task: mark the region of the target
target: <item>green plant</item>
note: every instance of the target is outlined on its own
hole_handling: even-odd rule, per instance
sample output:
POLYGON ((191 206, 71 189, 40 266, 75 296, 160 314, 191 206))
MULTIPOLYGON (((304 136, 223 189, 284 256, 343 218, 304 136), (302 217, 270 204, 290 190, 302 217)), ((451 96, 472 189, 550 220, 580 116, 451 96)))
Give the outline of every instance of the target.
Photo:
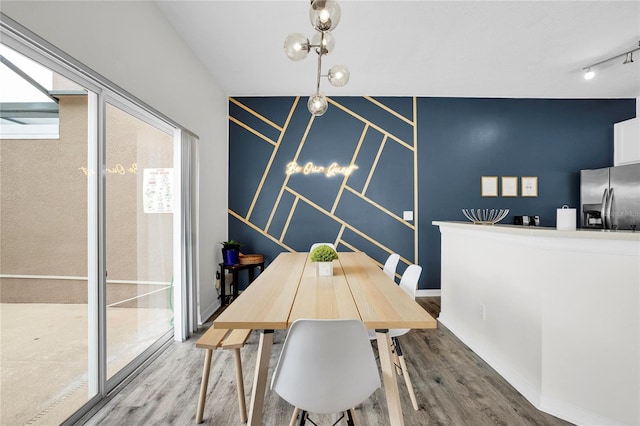
POLYGON ((242 246, 243 244, 237 241, 233 240, 228 240, 230 241, 225 241, 221 242, 223 249, 234 250, 234 249, 239 250, 242 246))
POLYGON ((310 255, 311 262, 329 262, 333 260, 338 259, 338 256, 335 250, 330 247, 326 245, 320 245, 313 250, 310 255))

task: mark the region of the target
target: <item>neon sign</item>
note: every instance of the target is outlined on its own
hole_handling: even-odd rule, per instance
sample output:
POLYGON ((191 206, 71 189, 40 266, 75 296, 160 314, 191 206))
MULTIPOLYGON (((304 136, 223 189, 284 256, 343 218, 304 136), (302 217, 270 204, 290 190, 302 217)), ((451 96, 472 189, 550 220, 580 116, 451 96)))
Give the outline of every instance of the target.
MULTIPOLYGON (((133 174, 137 174, 137 163, 132 163, 129 168, 119 163, 118 163, 113 166, 115 167, 109 168, 110 167, 105 168, 105 174, 114 174, 118 175, 133 174)), ((95 174, 95 171, 86 167, 79 167, 78 170, 82 171, 84 174, 86 176, 95 174)))
POLYGON ((341 166, 335 162, 328 166, 320 166, 316 165, 312 162, 308 162, 304 165, 300 165, 295 161, 287 164, 285 172, 288 176, 301 173, 305 175, 314 174, 323 174, 328 177, 332 177, 338 175, 349 176, 354 171, 360 168, 354 164, 347 166, 341 166))

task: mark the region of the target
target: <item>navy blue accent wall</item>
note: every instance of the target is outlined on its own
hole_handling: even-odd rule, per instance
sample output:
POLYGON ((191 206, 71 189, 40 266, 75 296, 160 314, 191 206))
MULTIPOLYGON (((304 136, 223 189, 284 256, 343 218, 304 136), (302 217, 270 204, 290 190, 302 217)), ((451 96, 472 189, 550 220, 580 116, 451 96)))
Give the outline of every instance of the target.
POLYGON ((229 155, 229 237, 244 242, 243 253, 263 253, 268 263, 282 250, 307 251, 313 242, 332 242, 341 250, 365 251, 382 265, 391 252, 402 255, 397 272, 402 273, 406 266, 417 261, 417 229, 415 225, 402 219, 402 211, 416 211, 417 168, 415 113, 415 98, 383 98, 333 98, 331 107, 322 118, 315 119, 308 113, 305 100, 297 98, 230 98, 229 155), (289 175, 286 171, 292 161, 303 167, 311 163, 324 173, 297 173, 289 175), (333 164, 346 168, 357 165, 355 173, 345 175, 329 173, 333 164))
MULTIPOLYGON (((230 101, 229 144, 229 237, 245 242, 244 253, 263 253, 269 262, 280 252, 288 250, 306 251, 311 242, 340 240, 339 250, 362 250, 383 263, 390 249, 399 253, 408 261, 414 261, 414 231, 396 218, 405 210, 416 210, 418 215, 418 263, 424 267, 419 289, 440 289, 440 233, 433 220, 465 221, 461 208, 510 208, 510 214, 502 223, 512 223, 514 215, 539 215, 543 226, 555 226, 556 209, 564 204, 577 208, 579 201, 579 169, 610 166, 613 162, 613 123, 635 117, 636 99, 588 100, 426 98, 384 98, 336 97, 325 115, 314 120, 311 126, 305 98, 275 97, 271 98, 235 98, 230 101), (538 176, 538 197, 527 198, 519 196, 515 198, 482 198, 480 188, 480 176, 538 176), (346 180, 347 190, 342 187, 342 179, 297 175, 286 178, 284 168, 297 154, 301 164, 308 161, 323 165, 334 161, 347 165, 353 157, 360 168, 346 180), (418 206, 413 205, 416 174, 418 206), (413 169, 414 147, 417 151, 417 170, 413 169), (418 136, 414 141, 414 125, 418 136)), ((401 263, 398 271, 403 272, 407 262, 401 263)))
POLYGON ((502 223, 513 223, 513 215, 540 215, 541 226, 556 227, 556 209, 566 204, 578 208, 580 187, 579 174, 580 169, 605 167, 613 165, 613 123, 635 117, 635 99, 611 100, 486 99, 448 98, 418 98, 419 221, 420 263, 427 272, 421 281, 421 288, 440 288, 440 229, 430 224, 435 220, 466 220, 461 212, 461 208, 509 208, 511 213, 502 223), (538 176, 538 197, 494 198, 481 197, 480 176, 538 176))

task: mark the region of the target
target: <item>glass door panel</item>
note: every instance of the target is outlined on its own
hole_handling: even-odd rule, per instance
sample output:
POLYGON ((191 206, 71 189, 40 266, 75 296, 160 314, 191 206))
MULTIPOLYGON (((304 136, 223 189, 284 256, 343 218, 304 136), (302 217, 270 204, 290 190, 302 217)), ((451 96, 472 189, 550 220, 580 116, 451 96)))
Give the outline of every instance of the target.
POLYGON ((106 288, 107 378, 111 378, 159 339, 173 331, 173 199, 173 136, 138 118, 118 106, 107 103, 106 110, 105 144, 106 148, 106 259, 107 281, 106 288))
POLYGON ((0 45, 3 61, 0 65, 0 385, 0 425, 35 424, 60 424, 97 393, 88 386, 89 317, 96 309, 88 305, 88 167, 88 91, 4 45, 0 45))

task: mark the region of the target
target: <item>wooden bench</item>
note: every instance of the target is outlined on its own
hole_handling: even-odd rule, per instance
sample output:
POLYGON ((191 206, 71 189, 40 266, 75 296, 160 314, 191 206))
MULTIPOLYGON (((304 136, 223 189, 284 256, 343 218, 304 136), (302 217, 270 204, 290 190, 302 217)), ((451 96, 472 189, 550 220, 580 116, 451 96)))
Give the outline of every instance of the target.
POLYGON ((196 343, 197 348, 206 349, 204 364, 196 417, 196 423, 202 423, 207 390, 213 351, 218 348, 227 349, 233 349, 236 372, 237 389, 241 422, 247 422, 247 418, 240 350, 244 345, 253 330, 247 329, 228 330, 226 329, 215 329, 211 326, 196 343))

